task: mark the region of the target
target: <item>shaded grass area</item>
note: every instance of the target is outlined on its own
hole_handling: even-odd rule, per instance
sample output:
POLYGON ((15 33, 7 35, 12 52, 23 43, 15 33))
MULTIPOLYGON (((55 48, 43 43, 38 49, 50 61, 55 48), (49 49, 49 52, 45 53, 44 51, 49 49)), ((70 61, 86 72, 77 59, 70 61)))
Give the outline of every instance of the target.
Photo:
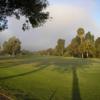
POLYGON ((77 71, 76 67, 74 67, 72 68, 73 74, 73 81, 72 94, 72 100, 82 100, 81 97, 79 84, 79 80, 77 75, 77 71))
POLYGON ((83 68, 80 68, 78 71, 78 76, 80 80, 79 79, 80 87, 80 88, 82 100, 100 100, 100 60, 92 60, 92 65, 88 65, 88 67, 83 70, 83 68))
POLYGON ((100 92, 100 84, 99 86, 100 80, 98 75, 100 75, 100 60, 98 59, 81 59, 75 58, 55 57, 51 57, 31 56, 27 57, 26 55, 26 57, 8 58, 10 59, 4 58, 0 58, 0 89, 4 89, 8 91, 17 98, 15 99, 18 100, 100 100, 99 98, 100 98, 99 94, 100 92), (95 93, 92 93, 91 90, 94 91, 95 91, 95 93), (97 94, 96 90, 97 91, 99 92, 97 94), (89 96, 88 94, 89 92, 89 96))

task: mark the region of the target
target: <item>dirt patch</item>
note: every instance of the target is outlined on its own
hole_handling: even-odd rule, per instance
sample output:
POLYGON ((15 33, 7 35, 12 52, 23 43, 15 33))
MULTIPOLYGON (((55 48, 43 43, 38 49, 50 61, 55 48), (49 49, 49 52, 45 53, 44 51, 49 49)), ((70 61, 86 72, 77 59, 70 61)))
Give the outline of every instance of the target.
POLYGON ((0 93, 0 100, 14 100, 12 99, 8 96, 4 94, 0 93))

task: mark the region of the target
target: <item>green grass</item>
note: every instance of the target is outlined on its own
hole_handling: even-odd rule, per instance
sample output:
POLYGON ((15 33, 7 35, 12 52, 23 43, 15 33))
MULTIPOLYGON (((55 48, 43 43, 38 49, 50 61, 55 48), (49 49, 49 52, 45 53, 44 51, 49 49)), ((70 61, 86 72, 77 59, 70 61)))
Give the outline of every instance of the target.
POLYGON ((100 60, 98 59, 80 59, 74 58, 56 57, 52 57, 46 56, 48 57, 34 56, 23 56, 25 57, 7 58, 0 58, 0 87, 1 91, 3 89, 16 98, 16 100, 100 100, 100 77, 99 79, 100 73, 100 60))

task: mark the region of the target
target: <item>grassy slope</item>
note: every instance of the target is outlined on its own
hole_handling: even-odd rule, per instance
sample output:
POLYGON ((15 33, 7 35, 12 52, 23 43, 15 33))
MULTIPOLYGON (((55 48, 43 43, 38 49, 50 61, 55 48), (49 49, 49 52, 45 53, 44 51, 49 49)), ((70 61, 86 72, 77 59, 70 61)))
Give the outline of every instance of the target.
POLYGON ((100 78, 99 80, 100 72, 100 60, 92 59, 93 60, 87 59, 81 59, 54 57, 43 57, 35 56, 33 57, 29 57, 10 59, 1 59, 0 62, 0 84, 1 88, 6 89, 11 92, 11 93, 17 97, 17 100, 100 100, 100 78))

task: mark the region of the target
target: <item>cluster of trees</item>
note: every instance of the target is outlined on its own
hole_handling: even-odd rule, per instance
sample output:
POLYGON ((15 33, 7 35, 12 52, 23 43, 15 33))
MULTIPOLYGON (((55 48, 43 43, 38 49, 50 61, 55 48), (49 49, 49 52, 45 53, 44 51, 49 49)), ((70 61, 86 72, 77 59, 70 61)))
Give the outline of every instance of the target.
POLYGON ((4 42, 1 48, 1 54, 8 54, 14 56, 20 53, 21 49, 21 43, 19 39, 15 37, 11 37, 10 39, 9 37, 9 40, 4 42))
POLYGON ((77 31, 77 36, 74 38, 72 40, 68 47, 66 48, 66 52, 68 52, 71 56, 84 58, 93 57, 100 57, 100 37, 95 40, 94 37, 95 36, 90 33, 92 32, 87 32, 86 34, 83 28, 79 28, 77 31))
POLYGON ((40 54, 43 55, 49 55, 64 56, 68 56, 79 57, 83 58, 94 57, 100 57, 100 37, 98 37, 95 41, 94 35, 91 34, 91 32, 87 32, 86 34, 83 28, 79 28, 77 31, 77 35, 73 38, 70 44, 66 47, 65 46, 65 40, 63 39, 58 39, 56 47, 53 49, 51 48, 47 50, 37 52, 40 54))

